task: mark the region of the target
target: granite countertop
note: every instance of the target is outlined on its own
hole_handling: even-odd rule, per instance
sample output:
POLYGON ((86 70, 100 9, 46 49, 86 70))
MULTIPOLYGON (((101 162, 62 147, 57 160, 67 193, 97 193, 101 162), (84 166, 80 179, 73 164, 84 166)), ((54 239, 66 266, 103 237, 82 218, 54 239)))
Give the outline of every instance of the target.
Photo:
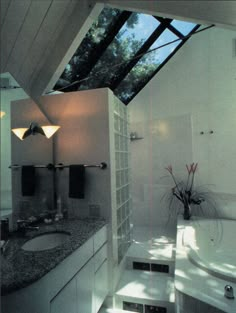
POLYGON ((36 281, 58 265, 64 259, 81 246, 101 228, 107 223, 102 219, 97 219, 87 218, 85 219, 72 219, 62 220, 51 225, 43 224, 39 224, 39 230, 28 231, 25 236, 20 236, 15 233, 13 233, 6 248, 5 252, 1 254, 1 294, 5 295, 24 287, 25 287, 36 281), (41 251, 25 251, 21 248, 24 243, 30 239, 44 233, 49 233, 56 231, 61 231, 70 233, 71 235, 67 241, 53 249, 41 251))

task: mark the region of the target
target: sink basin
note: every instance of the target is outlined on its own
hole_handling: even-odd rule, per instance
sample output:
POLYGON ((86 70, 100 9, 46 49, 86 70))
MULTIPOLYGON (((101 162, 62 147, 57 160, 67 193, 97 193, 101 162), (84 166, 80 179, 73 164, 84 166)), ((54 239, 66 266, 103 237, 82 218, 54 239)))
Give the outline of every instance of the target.
POLYGON ((56 247, 62 244, 70 238, 70 233, 66 232, 60 232, 56 232, 48 233, 40 235, 29 240, 24 244, 21 248, 26 251, 41 251, 51 249, 56 247))

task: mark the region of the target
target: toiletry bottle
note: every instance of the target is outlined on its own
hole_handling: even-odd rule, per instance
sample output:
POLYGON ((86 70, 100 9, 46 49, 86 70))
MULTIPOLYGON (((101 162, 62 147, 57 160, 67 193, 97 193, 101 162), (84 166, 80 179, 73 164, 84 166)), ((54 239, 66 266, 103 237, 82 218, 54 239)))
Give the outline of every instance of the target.
POLYGON ((57 200, 57 211, 56 218, 60 219, 59 220, 63 218, 62 210, 62 206, 61 197, 59 196, 57 200))
POLYGON ((43 197, 41 205, 41 212, 42 212, 46 214, 48 212, 48 208, 47 199, 46 197, 43 197))

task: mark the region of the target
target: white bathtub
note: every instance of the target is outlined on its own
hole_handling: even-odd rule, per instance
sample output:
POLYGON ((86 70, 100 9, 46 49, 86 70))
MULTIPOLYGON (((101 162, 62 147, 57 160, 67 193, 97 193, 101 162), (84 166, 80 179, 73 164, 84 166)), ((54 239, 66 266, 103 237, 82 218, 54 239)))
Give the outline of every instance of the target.
POLYGON ((210 274, 230 282, 236 282, 236 220, 218 220, 208 219, 210 220, 191 221, 190 225, 185 228, 183 236, 183 244, 186 248, 189 260, 195 265, 205 270, 210 274))

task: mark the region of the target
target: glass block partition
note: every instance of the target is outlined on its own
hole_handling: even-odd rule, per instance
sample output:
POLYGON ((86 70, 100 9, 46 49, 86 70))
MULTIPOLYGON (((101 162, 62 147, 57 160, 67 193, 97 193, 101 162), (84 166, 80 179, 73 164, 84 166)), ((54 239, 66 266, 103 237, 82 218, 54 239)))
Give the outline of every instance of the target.
POLYGON ((130 192, 130 148, 129 123, 129 119, 128 115, 127 108, 119 99, 115 97, 114 116, 114 132, 115 154, 116 197, 117 236, 118 252, 118 264, 122 260, 130 245, 131 241, 131 223, 130 219, 132 211, 132 204, 130 192))

